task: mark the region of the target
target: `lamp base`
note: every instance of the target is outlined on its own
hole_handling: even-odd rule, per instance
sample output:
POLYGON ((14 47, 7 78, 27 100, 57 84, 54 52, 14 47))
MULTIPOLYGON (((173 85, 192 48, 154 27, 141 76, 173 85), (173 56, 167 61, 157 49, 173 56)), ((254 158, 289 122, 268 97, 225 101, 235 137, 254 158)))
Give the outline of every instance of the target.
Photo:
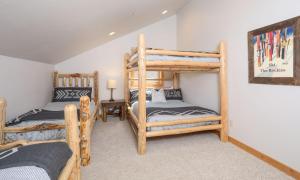
POLYGON ((114 101, 113 96, 113 88, 111 88, 111 97, 109 101, 111 102, 114 101))

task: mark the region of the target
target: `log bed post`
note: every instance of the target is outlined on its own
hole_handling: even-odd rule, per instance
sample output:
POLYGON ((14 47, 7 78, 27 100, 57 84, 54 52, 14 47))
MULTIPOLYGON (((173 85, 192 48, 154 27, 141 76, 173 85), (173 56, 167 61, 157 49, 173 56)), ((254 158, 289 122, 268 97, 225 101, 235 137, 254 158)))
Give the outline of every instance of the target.
POLYGON ((145 154, 146 148, 146 75, 145 54, 145 41, 144 34, 140 34, 139 36, 138 53, 138 59, 139 57, 138 64, 138 85, 139 89, 138 100, 138 113, 139 111, 138 118, 139 123, 138 132, 138 153, 142 155, 143 154, 145 154))
POLYGON ((95 71, 94 74, 94 85, 93 83, 94 87, 94 100, 95 104, 98 104, 99 102, 99 76, 98 78, 99 74, 98 76, 98 71, 95 71))
POLYGON ((129 73, 127 69, 127 66, 129 58, 129 54, 127 52, 124 56, 124 94, 125 104, 127 105, 129 102, 129 73))
POLYGON ((222 127, 220 131, 220 135, 221 141, 226 142, 228 141, 228 110, 227 83, 227 74, 226 70, 227 66, 226 61, 226 53, 225 46, 224 42, 221 42, 220 45, 219 49, 221 57, 220 56, 220 61, 221 65, 219 74, 220 92, 220 107, 221 121, 222 127))
MULTIPOLYGON (((66 135, 66 140, 70 147, 73 153, 76 157, 76 163, 72 170, 72 172, 69 178, 66 178, 66 179, 79 180, 80 178, 80 153, 79 140, 78 123, 77 110, 76 106, 72 104, 69 104, 65 106, 65 110, 64 111, 65 115, 66 135)), ((64 178, 60 178, 63 179, 64 179, 64 178)))
POLYGON ((174 89, 178 89, 180 85, 178 84, 180 84, 179 77, 179 73, 178 72, 174 72, 173 75, 173 87, 174 89))
POLYGON ((81 150, 80 148, 81 158, 81 163, 83 166, 87 166, 90 162, 90 150, 91 138, 90 140, 91 134, 91 125, 92 121, 91 123, 90 107, 90 98, 87 96, 82 96, 80 99, 80 144, 81 150))
MULTIPOLYGON (((94 88, 94 102, 96 106, 96 108, 99 104, 100 99, 98 98, 100 98, 99 91, 99 75, 98 71, 95 71, 94 74, 94 82, 93 86, 94 84, 93 90, 94 88)), ((101 117, 100 110, 100 106, 99 109, 96 109, 96 119, 94 120, 100 120, 102 116, 101 117)), ((92 123, 91 124, 92 126, 92 123)))
POLYGON ((0 97, 0 144, 4 144, 5 140, 5 133, 3 131, 4 127, 5 129, 6 113, 6 101, 5 99, 0 97))
POLYGON ((53 88, 60 86, 59 85, 58 73, 56 70, 53 74, 53 88))

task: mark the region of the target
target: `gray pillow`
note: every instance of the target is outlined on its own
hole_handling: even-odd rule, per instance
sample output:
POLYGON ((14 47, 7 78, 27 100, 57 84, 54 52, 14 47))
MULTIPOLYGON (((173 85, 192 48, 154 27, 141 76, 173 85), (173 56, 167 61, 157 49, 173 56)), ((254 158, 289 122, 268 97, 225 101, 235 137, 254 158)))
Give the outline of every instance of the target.
POLYGON ((164 89, 166 100, 179 100, 183 101, 183 98, 182 93, 180 88, 178 89, 164 89))
POLYGON ((66 102, 75 101, 79 101, 81 96, 87 96, 91 99, 92 92, 92 88, 90 87, 59 87, 54 89, 54 93, 53 97, 52 102, 66 102))
MULTIPOLYGON (((131 89, 130 92, 130 102, 131 104, 137 101, 138 101, 138 92, 140 92, 136 89, 131 89)), ((146 89, 146 99, 147 101, 151 101, 152 99, 152 90, 150 89, 146 89)))

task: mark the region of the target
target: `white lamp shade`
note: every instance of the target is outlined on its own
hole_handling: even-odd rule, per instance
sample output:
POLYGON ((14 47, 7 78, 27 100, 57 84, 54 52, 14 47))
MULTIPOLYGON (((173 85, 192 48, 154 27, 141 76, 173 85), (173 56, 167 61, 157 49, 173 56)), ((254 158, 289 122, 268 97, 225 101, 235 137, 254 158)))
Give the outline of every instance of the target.
POLYGON ((107 86, 109 89, 113 89, 116 88, 116 80, 108 80, 107 82, 107 86))

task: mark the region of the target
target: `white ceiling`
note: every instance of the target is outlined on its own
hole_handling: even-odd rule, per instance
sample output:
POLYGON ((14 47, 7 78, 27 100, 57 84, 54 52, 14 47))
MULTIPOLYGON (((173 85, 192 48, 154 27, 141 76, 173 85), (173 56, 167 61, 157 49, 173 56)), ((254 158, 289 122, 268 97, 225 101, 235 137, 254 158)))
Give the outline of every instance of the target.
POLYGON ((21 58, 53 64, 60 62, 102 44, 115 38, 133 31, 159 20, 176 13, 178 9, 185 5, 190 0, 20 0, 0 0, 0 54, 8 56, 21 58), (107 34, 112 31, 116 31, 116 35, 112 37, 107 34), (167 15, 162 15, 161 12, 166 9, 169 11, 167 15))

